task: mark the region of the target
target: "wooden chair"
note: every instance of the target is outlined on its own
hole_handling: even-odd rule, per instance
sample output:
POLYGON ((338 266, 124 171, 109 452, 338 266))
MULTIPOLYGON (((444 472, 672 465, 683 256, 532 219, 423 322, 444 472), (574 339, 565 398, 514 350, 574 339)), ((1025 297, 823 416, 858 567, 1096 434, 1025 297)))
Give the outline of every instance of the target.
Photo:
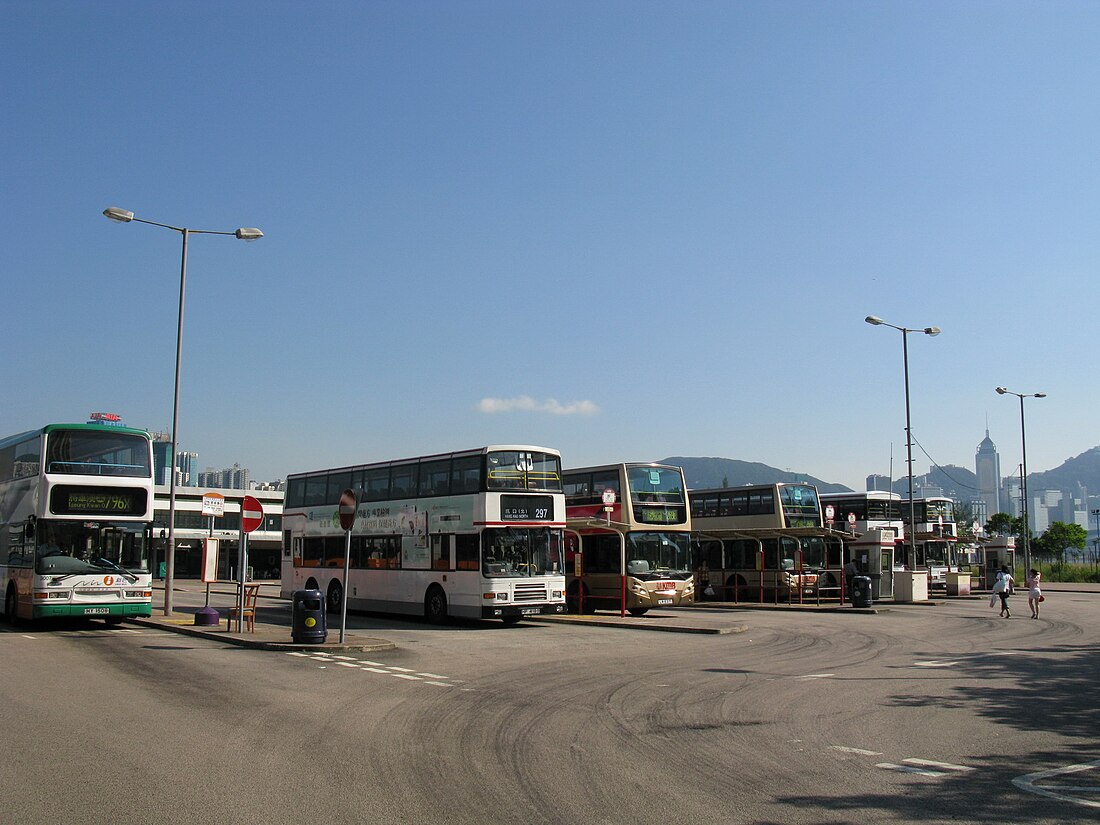
POLYGON ((228 614, 226 631, 231 631, 239 613, 243 618, 248 632, 255 632, 255 619, 256 603, 259 590, 259 584, 244 584, 244 600, 243 613, 238 603, 230 608, 228 614))

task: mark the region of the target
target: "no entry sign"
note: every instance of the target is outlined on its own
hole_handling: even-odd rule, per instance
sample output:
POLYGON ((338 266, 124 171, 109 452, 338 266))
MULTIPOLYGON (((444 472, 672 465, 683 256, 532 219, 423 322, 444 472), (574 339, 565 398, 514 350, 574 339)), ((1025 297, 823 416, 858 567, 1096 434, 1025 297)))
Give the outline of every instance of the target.
POLYGON ((246 495, 243 499, 242 504, 241 518, 242 528, 244 532, 249 533, 257 529, 263 521, 264 514, 262 506, 258 500, 254 497, 246 495))

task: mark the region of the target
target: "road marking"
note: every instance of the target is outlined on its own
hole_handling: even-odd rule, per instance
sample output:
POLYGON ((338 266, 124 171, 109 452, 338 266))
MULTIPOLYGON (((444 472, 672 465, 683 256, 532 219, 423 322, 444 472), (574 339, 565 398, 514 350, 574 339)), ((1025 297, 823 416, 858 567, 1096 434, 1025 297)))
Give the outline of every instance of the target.
POLYGON ((907 764, 958 772, 967 772, 975 770, 973 767, 966 766, 915 758, 908 758, 901 761, 907 764))
POLYGON ((1093 785, 1080 785, 1044 782, 1049 779, 1100 768, 1100 759, 1091 762, 1072 765, 1061 768, 1032 773, 1013 779, 1013 784, 1022 790, 1062 801, 1093 808, 1100 808, 1100 799, 1087 799, 1071 795, 1070 792, 1075 793, 1100 794, 1100 787, 1093 785))
POLYGON ((873 756, 881 756, 883 753, 858 748, 833 745, 831 748, 839 751, 858 755, 873 756))
MULTIPOLYGON (((462 680, 448 681, 449 677, 439 674, 427 672, 416 672, 409 668, 387 665, 369 660, 358 660, 351 656, 335 655, 323 651, 311 652, 287 651, 287 655, 293 656, 319 663, 319 669, 326 669, 328 665, 338 665, 342 667, 378 674, 391 676, 409 681, 418 681, 440 687, 457 687, 462 680)), ((469 687, 462 690, 471 690, 469 687)))
POLYGON ((959 660, 931 660, 929 661, 920 661, 914 662, 914 667, 926 667, 933 668, 954 666, 960 664, 959 660))
POLYGON ((942 772, 930 770, 911 766, 886 762, 876 764, 876 767, 901 772, 933 777, 940 777, 948 775, 942 772))
POLYGON ((826 678, 836 676, 832 673, 822 673, 820 674, 810 674, 793 677, 795 678, 804 680, 811 679, 826 678))

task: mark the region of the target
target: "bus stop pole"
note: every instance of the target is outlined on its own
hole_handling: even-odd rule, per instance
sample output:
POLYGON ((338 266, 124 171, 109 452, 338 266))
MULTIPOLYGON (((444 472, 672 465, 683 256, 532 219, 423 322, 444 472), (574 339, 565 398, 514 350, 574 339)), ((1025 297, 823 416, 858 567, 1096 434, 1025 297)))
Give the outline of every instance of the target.
POLYGON ((345 641, 346 615, 347 611, 348 593, 348 584, 350 564, 351 532, 351 528, 345 531, 345 549, 343 573, 342 599, 340 625, 339 640, 342 645, 345 641))

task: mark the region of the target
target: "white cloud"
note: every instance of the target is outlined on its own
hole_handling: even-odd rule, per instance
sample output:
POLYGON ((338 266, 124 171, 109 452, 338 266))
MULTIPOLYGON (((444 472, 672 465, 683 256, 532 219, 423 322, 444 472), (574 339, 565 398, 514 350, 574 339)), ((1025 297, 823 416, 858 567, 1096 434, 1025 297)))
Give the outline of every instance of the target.
POLYGON ((488 414, 507 413, 519 411, 547 413, 553 415, 596 415, 599 411, 599 407, 593 402, 586 400, 574 401, 563 404, 552 398, 542 401, 538 401, 527 395, 522 395, 511 399, 489 398, 483 398, 478 404, 478 411, 488 414))

